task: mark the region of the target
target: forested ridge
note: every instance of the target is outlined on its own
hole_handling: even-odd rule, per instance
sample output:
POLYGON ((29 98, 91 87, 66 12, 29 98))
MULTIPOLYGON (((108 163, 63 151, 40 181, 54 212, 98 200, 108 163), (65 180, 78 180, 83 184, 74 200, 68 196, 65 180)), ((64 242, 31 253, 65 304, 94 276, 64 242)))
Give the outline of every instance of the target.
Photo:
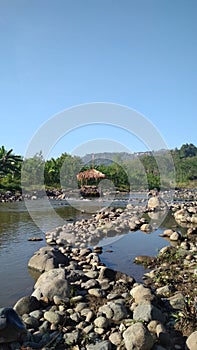
MULTIPOLYGON (((21 156, 15 154, 13 150, 7 150, 4 146, 0 147, 0 191, 12 190, 11 191, 21 190, 21 178, 22 180, 22 187, 26 189, 40 189, 40 187, 73 189, 79 187, 76 178, 77 173, 89 169, 93 167, 103 173, 115 189, 123 191, 148 189, 156 187, 164 189, 168 189, 172 187, 195 187, 197 184, 197 147, 192 144, 185 144, 180 147, 170 151, 163 150, 155 152, 143 152, 131 154, 127 153, 109 153, 95 154, 93 160, 89 154, 82 158, 65 153, 58 157, 44 160, 42 153, 37 154, 31 158, 25 159, 21 156)), ((87 184, 94 184, 90 180, 87 184)))

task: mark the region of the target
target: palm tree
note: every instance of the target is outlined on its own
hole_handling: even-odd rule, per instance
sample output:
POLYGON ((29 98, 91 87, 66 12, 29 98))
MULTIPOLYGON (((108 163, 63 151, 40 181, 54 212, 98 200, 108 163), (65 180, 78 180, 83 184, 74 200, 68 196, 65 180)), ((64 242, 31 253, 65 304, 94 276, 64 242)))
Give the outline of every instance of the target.
POLYGON ((8 151, 6 150, 4 146, 0 147, 0 175, 2 176, 10 174, 15 174, 19 172, 20 172, 20 165, 22 161, 22 157, 17 155, 13 154, 13 150, 11 149, 8 151))

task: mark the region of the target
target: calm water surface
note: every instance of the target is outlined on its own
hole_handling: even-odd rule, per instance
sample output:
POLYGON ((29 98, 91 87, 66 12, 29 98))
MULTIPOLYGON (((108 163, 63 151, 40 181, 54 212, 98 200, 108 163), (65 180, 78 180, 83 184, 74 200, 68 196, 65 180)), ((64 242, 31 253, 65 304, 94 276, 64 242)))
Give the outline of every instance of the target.
MULTIPOLYGON (((35 251, 41 247, 46 245, 44 232, 60 225, 60 221, 57 216, 53 216, 45 207, 44 201, 39 200, 30 202, 31 209, 36 217, 36 221, 40 228, 34 223, 23 202, 13 203, 0 203, 0 279, 1 283, 0 294, 0 307, 5 306, 12 306, 20 297, 31 294, 34 285, 34 281, 28 271, 27 265, 28 261, 35 251), (35 242, 27 241, 33 237, 42 237, 44 241, 35 242)), ((157 250, 169 243, 157 235, 162 231, 163 227, 158 230, 150 234, 145 234, 140 231, 125 234, 117 237, 108 237, 97 243, 105 248, 101 258, 106 265, 113 268, 127 273, 133 276, 138 280, 140 280, 144 271, 143 267, 132 263, 136 255, 157 255, 157 250), (110 249, 112 252, 105 252, 110 249)), ((82 212, 70 206, 54 201, 53 205, 58 215, 64 220, 75 220, 90 216, 90 214, 82 212)), ((81 209, 84 209, 84 203, 81 203, 81 209)), ((86 206, 90 204, 87 201, 86 206)))

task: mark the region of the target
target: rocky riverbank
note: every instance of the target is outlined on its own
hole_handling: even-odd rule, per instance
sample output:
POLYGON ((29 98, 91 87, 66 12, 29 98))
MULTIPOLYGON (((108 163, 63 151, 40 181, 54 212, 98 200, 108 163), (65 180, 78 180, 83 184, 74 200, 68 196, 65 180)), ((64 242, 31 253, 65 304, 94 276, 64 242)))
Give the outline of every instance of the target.
MULTIPOLYGON (((23 191, 23 193, 20 191, 8 191, 0 192, 0 203, 3 203, 19 201, 26 199, 32 200, 36 200, 44 197, 47 195, 49 199, 61 200, 65 200, 69 198, 74 198, 79 199, 81 198, 80 189, 71 190, 57 189, 47 189, 45 190, 41 190, 23 191)), ((163 191, 161 194, 161 198, 163 195, 166 199, 170 198, 171 202, 173 194, 173 201, 187 201, 189 202, 197 200, 197 191, 188 189, 177 189, 174 191, 163 191)), ((135 191, 133 192, 136 196, 137 192, 140 195, 138 199, 142 199, 141 196, 144 196, 144 199, 147 199, 148 192, 145 190, 140 191, 135 191)), ((123 193, 117 191, 113 193, 114 198, 127 194, 125 192, 123 193)), ((94 192, 92 197, 96 197, 94 192)), ((132 199, 132 191, 130 194, 132 199)), ((110 195, 110 192, 107 194, 110 195)))
POLYGON ((7 192, 1 193, 0 194, 0 203, 6 203, 22 201, 23 199, 21 192, 5 191, 7 192))
POLYGON ((10 203, 14 202, 23 201, 24 199, 35 200, 45 197, 46 195, 50 198, 48 199, 65 199, 65 198, 67 194, 65 193, 61 190, 56 189, 52 189, 50 190, 45 190, 25 191, 24 190, 22 194, 22 191, 8 191, 0 192, 0 203, 10 203))
MULTIPOLYGON (((197 216, 197 202, 181 204, 174 204, 171 208, 177 221, 190 226, 185 236, 173 229, 162 232, 164 237, 171 240, 176 245, 162 248, 157 257, 137 257, 136 261, 147 264, 152 270, 144 276, 144 284, 136 283, 134 278, 120 272, 107 268, 100 260, 101 247, 88 248, 103 236, 111 234, 120 234, 128 229, 133 230, 141 229, 148 232, 152 228, 143 216, 147 208, 129 204, 125 210, 119 208, 103 210, 93 216, 89 219, 67 224, 52 231, 46 233, 47 247, 42 248, 29 260, 29 268, 38 270, 41 274, 36 283, 32 295, 22 298, 15 304, 14 309, 0 309, 0 344, 0 349, 24 350, 43 349, 103 350, 107 349, 130 350, 186 350, 196 350, 197 340, 196 321, 196 294, 197 234, 195 221, 197 216)), ((151 212, 156 209, 150 207, 151 212)))

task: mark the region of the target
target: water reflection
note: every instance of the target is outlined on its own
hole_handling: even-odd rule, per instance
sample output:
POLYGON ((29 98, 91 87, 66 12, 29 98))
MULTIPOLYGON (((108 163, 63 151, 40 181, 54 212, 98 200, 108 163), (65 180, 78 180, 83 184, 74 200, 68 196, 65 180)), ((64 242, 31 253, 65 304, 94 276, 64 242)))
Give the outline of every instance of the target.
MULTIPOLYGON (((12 306, 15 301, 20 297, 31 293, 33 285, 33 280, 28 272, 27 265, 28 261, 35 251, 46 244, 45 240, 34 242, 28 241, 29 238, 39 236, 45 238, 43 232, 35 225, 25 207, 24 203, 19 202, 17 203, 6 203, 0 204, 0 278, 1 282, 0 295, 0 307, 7 306, 12 306)), ((32 202, 32 210, 34 210, 40 223, 45 231, 46 231, 60 225, 51 218, 42 205, 42 201, 32 202)), ((62 216, 65 220, 75 218, 83 214, 79 213, 74 209, 70 207, 62 207, 60 210, 62 216)), ((58 204, 53 205, 58 208, 58 204)))

